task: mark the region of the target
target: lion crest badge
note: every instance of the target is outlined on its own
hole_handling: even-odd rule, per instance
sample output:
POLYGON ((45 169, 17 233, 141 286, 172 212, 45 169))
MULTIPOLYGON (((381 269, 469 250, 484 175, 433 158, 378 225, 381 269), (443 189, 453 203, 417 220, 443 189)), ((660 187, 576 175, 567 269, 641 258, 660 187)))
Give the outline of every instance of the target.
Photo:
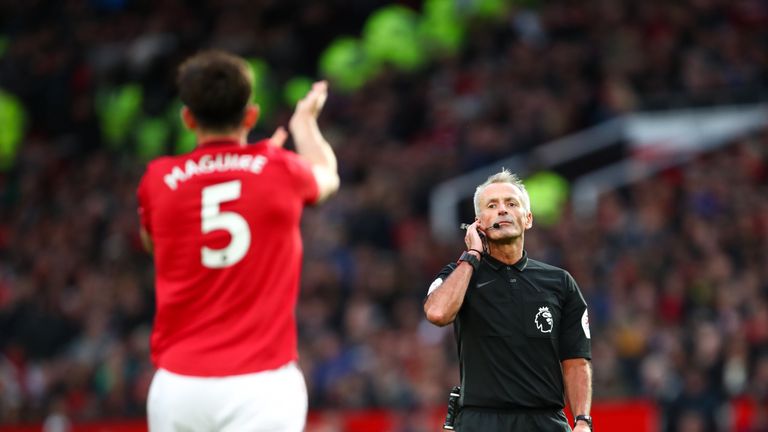
POLYGON ((535 322, 537 329, 544 333, 551 333, 553 328, 553 318, 548 306, 538 308, 538 312, 535 317, 535 322))

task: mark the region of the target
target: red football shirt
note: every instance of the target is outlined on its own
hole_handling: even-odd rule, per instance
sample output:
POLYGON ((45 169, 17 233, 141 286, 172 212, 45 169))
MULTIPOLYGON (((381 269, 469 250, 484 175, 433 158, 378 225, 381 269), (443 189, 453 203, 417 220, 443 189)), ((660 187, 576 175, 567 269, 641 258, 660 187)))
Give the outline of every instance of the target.
POLYGON ((298 293, 302 252, 300 221, 303 207, 318 200, 318 188, 309 164, 292 152, 269 145, 266 141, 242 147, 233 141, 218 141, 204 144, 189 154, 158 158, 149 164, 138 188, 139 213, 142 224, 151 236, 154 246, 156 297, 156 313, 151 340, 152 359, 156 366, 180 374, 196 376, 225 376, 273 369, 297 358, 296 329, 294 311, 298 293))

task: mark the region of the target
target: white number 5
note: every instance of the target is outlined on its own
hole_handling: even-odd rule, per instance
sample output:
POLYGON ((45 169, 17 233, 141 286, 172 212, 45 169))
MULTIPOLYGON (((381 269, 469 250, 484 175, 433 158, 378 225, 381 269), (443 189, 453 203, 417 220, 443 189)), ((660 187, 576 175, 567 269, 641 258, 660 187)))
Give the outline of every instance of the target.
POLYGON ((230 243, 222 249, 213 249, 203 246, 201 250, 202 265, 208 268, 223 268, 231 266, 240 261, 246 254, 250 245, 251 237, 249 227, 245 219, 236 212, 220 211, 220 203, 236 200, 241 197, 241 181, 235 180, 206 187, 202 189, 202 202, 201 213, 202 233, 204 234, 220 229, 227 231, 231 237, 230 243))

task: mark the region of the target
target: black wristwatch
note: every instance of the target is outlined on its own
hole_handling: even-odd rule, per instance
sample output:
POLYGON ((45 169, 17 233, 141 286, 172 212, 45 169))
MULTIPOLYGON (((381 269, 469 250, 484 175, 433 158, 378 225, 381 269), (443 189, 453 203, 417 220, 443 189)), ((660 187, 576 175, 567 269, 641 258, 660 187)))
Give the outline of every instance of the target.
POLYGON ((474 273, 475 271, 476 273, 478 269, 480 264, 480 260, 474 255, 472 254, 468 251, 464 251, 456 263, 460 263, 462 261, 468 262, 473 268, 474 273))
POLYGON ((574 417, 574 427, 575 429, 577 421, 582 421, 586 422, 590 429, 591 431, 593 428, 592 417, 588 415, 585 415, 581 414, 574 417))

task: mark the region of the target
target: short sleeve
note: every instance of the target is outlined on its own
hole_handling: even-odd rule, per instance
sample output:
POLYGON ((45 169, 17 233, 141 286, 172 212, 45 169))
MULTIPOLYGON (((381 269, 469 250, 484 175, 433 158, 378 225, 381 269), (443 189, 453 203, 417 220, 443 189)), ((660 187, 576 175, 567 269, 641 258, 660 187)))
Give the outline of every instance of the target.
POLYGON ((428 289, 426 294, 425 299, 445 281, 450 274, 454 271, 457 266, 456 263, 450 263, 444 267, 436 276, 430 285, 428 289))
POLYGON ((591 359, 591 339, 588 316, 587 305, 573 277, 568 273, 564 271, 564 292, 565 298, 563 306, 561 332, 559 339, 560 341, 560 361, 573 358, 582 358, 591 359))
POLYGON ((315 204, 319 197, 319 188, 311 167, 310 163, 295 153, 283 149, 286 166, 293 183, 295 189, 298 193, 305 205, 315 204))

